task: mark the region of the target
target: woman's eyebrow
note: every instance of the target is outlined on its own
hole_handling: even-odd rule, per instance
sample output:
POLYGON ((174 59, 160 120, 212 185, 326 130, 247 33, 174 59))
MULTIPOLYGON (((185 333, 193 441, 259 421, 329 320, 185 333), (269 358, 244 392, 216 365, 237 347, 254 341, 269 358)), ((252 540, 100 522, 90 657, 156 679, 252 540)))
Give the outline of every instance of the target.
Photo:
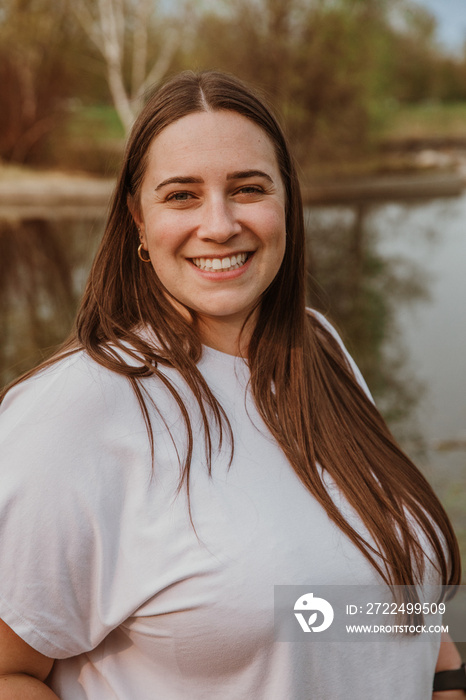
POLYGON ((264 172, 259 170, 251 169, 252 170, 238 171, 234 172, 227 175, 227 180, 244 179, 254 177, 262 177, 273 183, 273 180, 271 176, 264 172))
MULTIPOLYGON (((155 189, 157 191, 165 186, 172 184, 201 184, 205 181, 202 178, 193 176, 173 176, 159 183, 155 189)), ((255 169, 248 169, 250 170, 236 171, 228 174, 226 179, 228 180, 245 179, 253 177, 262 177, 273 183, 273 179, 265 172, 255 169)))
POLYGON ((202 178, 191 176, 175 176, 165 180, 158 184, 154 191, 157 191, 166 185, 173 184, 201 184, 204 182, 202 178))

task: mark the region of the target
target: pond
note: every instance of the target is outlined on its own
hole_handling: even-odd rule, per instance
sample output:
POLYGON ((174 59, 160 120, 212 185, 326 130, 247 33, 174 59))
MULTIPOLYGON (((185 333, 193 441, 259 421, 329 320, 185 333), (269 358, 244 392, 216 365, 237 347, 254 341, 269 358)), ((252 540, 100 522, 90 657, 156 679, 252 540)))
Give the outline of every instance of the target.
POLYGON ((399 327, 410 356, 409 361, 413 372, 423 383, 426 389, 417 409, 423 429, 430 444, 439 446, 456 443, 466 448, 466 195, 454 200, 438 200, 408 207, 393 204, 382 207, 372 215, 377 218, 380 235, 378 248, 383 255, 398 256, 413 261, 425 276, 429 298, 412 306, 399 305, 398 314, 399 327))
MULTIPOLYGON (((361 204, 357 206, 319 207, 308 210, 308 233, 312 247, 316 229, 331 232, 338 228, 354 229, 357 216, 365 245, 390 273, 389 278, 375 283, 392 313, 389 331, 383 339, 383 354, 395 373, 401 393, 393 399, 403 403, 403 392, 408 388, 409 410, 391 425, 405 449, 426 474, 447 507, 462 541, 463 558, 466 554, 466 193, 458 197, 408 203, 361 204)), ((377 402, 383 409, 384 395, 377 402)))
MULTIPOLYGON (((396 273, 400 268, 414 287, 405 284, 404 290, 398 290, 395 301, 395 326, 406 352, 406 361, 411 375, 423 384, 423 392, 415 411, 426 439, 432 445, 444 445, 448 442, 466 443, 466 195, 457 198, 439 199, 412 204, 392 203, 364 206, 361 224, 365 230, 365 243, 396 273)), ((356 215, 354 206, 316 207, 307 210, 309 245, 313 248, 315 228, 325 226, 327 232, 337 227, 349 229, 353 226, 356 215)))
POLYGON ((466 194, 454 200, 436 200, 420 205, 405 207, 394 205, 385 206, 375 213, 380 231, 379 249, 384 255, 399 256, 412 261, 423 271, 428 292, 428 298, 412 306, 400 305, 397 315, 400 332, 408 352, 408 361, 411 374, 420 380, 424 388, 415 410, 418 423, 421 427, 427 448, 423 461, 424 469, 450 512, 462 541, 463 561, 466 555, 466 264, 466 194))

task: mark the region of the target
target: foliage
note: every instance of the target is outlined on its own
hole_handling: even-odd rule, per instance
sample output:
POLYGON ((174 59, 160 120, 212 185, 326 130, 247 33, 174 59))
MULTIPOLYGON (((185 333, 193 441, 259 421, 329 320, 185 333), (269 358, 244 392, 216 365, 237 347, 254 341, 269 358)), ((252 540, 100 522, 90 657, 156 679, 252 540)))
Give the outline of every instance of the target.
POLYGON ((466 99, 466 57, 448 55, 437 44, 435 38, 436 23, 432 15, 424 8, 411 1, 403 4, 401 15, 401 26, 389 27, 391 49, 387 67, 390 73, 389 91, 391 97, 405 103, 412 103, 428 100, 459 100, 466 99))
POLYGON ((74 30, 69 21, 66 0, 4 0, 0 16, 0 80, 2 87, 0 98, 0 157, 7 161, 22 162, 40 162, 44 157, 44 146, 50 134, 63 122, 67 112, 67 101, 76 88, 69 50, 74 30))
POLYGON ((198 67, 217 67, 234 73, 265 90, 282 115, 299 161, 322 159, 354 152, 366 145, 369 128, 370 101, 377 89, 371 75, 373 68, 371 64, 384 11, 384 4, 380 2, 349 2, 345 0, 310 2, 299 0, 237 0, 200 17, 197 33, 203 40, 194 45, 186 57, 186 64, 198 67))
POLYGON ((117 111, 126 132, 129 132, 137 112, 141 106, 141 101, 144 93, 153 82, 159 82, 165 75, 171 63, 181 38, 180 32, 169 26, 165 18, 165 33, 159 34, 157 42, 151 41, 154 37, 155 30, 152 22, 154 13, 154 0, 74 0, 70 6, 87 39, 92 43, 104 62, 107 82, 114 106, 117 111), (158 47, 154 58, 154 46, 158 47))
POLYGON ((434 100, 413 103, 408 103, 400 105, 394 104, 389 123, 381 131, 381 136, 397 140, 415 137, 416 138, 464 138, 466 130, 466 102, 442 102, 434 100))
POLYGON ((0 158, 8 161, 38 163, 62 162, 75 167, 79 153, 92 155, 92 169, 103 167, 108 155, 96 153, 108 134, 90 129, 88 148, 80 136, 74 147, 67 142, 75 134, 62 126, 81 106, 115 104, 126 129, 142 91, 151 77, 158 80, 167 72, 187 68, 219 68, 236 73, 265 91, 281 114, 299 162, 306 174, 312 173, 313 164, 355 160, 371 151, 393 114, 396 105, 431 100, 466 101, 466 56, 446 55, 435 42, 435 19, 413 0, 220 0, 214 3, 197 0, 174 0, 168 4, 151 0, 4 0, 0 9, 0 158), (115 31, 110 40, 108 16, 115 31))
POLYGON ((217 67, 234 73, 263 89, 281 114, 299 163, 306 175, 312 174, 314 165, 336 161, 355 160, 370 153, 397 104, 430 99, 466 99, 466 60, 445 55, 435 42, 435 20, 427 11, 411 0, 388 2, 380 0, 228 0, 198 14, 195 35, 185 49, 183 67, 217 67))

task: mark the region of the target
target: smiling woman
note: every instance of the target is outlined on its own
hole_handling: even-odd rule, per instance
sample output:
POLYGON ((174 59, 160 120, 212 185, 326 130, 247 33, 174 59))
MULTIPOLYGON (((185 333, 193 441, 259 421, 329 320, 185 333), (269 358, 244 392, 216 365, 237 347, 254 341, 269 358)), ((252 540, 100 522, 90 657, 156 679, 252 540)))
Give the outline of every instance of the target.
POLYGON ((262 100, 238 79, 217 72, 181 73, 155 92, 137 120, 130 137, 102 243, 94 263, 73 333, 57 354, 4 392, 1 417, 0 564, 0 588, 0 697, 75 700, 184 700, 188 697, 218 700, 347 700, 349 684, 357 700, 430 699, 435 667, 450 669, 459 663, 435 634, 426 641, 404 634, 390 644, 285 643, 274 640, 274 585, 377 584, 387 587, 435 582, 451 585, 460 581, 458 547, 447 516, 424 478, 397 446, 373 403, 362 377, 327 319, 305 306, 304 230, 301 198, 295 169, 281 128, 262 100))
MULTIPOLYGON (((238 343, 240 332, 249 316, 248 329, 252 329, 257 319, 257 302, 276 276, 283 260, 286 240, 285 192, 273 145, 261 128, 242 115, 227 109, 190 114, 167 126, 149 148, 147 169, 142 183, 139 200, 131 205, 144 250, 148 251, 155 273, 169 295, 195 313, 204 341, 212 347, 233 355, 242 354, 238 343), (227 324, 235 333, 219 331, 227 324)), ((244 354, 247 349, 246 332, 244 354)))

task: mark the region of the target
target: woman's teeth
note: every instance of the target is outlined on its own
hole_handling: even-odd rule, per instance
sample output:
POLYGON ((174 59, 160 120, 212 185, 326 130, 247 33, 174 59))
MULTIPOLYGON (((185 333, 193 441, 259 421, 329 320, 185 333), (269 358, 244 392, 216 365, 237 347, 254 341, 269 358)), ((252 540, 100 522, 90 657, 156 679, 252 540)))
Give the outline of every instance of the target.
POLYGON ((247 253, 240 253, 229 257, 219 258, 195 258, 191 260, 200 270, 229 271, 237 269, 243 266, 248 258, 249 254, 247 253))

